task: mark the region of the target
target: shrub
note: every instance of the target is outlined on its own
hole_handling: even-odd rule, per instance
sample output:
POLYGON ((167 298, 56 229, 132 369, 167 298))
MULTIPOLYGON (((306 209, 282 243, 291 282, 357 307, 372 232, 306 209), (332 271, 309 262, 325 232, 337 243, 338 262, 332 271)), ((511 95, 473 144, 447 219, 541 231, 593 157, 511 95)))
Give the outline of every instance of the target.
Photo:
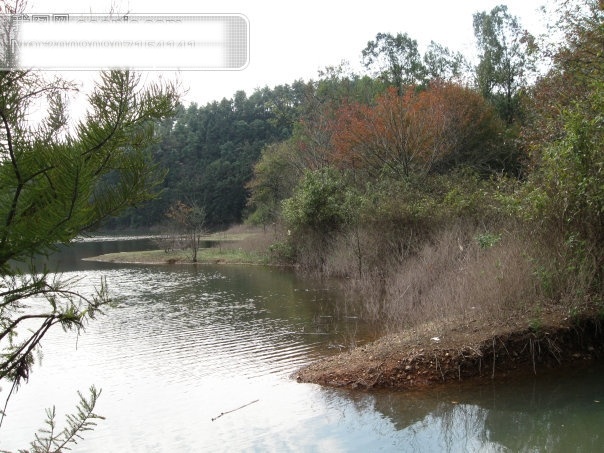
POLYGON ((345 200, 345 184, 340 174, 334 169, 327 167, 319 170, 306 172, 291 198, 284 200, 283 205, 283 216, 288 226, 293 230, 302 230, 309 229, 317 233, 328 234, 340 228, 346 221, 348 217, 345 200))

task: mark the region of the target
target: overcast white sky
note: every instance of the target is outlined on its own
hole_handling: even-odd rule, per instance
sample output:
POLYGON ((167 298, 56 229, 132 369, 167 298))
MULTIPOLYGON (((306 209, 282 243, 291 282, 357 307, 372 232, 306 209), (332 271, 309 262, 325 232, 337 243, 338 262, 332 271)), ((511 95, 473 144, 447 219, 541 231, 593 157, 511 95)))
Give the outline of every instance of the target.
MULTIPOLYGON (((472 14, 478 11, 489 11, 498 4, 507 4, 511 13, 519 17, 523 26, 534 32, 540 32, 543 28, 541 15, 537 10, 546 0, 402 0, 396 1, 374 0, 355 2, 350 1, 304 0, 296 2, 265 0, 216 0, 212 2, 197 2, 180 0, 29 0, 28 11, 35 13, 107 13, 112 6, 120 12, 161 14, 166 13, 239 13, 248 17, 250 29, 250 52, 249 65, 241 71, 183 71, 180 76, 183 85, 189 89, 184 101, 202 103, 233 96, 235 91, 242 89, 251 94, 255 88, 290 83, 297 79, 316 79, 318 70, 328 65, 336 65, 343 60, 348 60, 353 66, 359 66, 361 51, 378 32, 406 32, 424 46, 432 40, 468 54, 474 53, 472 14)), ((69 77, 75 79, 87 79, 91 74, 84 72, 70 72, 69 77)))

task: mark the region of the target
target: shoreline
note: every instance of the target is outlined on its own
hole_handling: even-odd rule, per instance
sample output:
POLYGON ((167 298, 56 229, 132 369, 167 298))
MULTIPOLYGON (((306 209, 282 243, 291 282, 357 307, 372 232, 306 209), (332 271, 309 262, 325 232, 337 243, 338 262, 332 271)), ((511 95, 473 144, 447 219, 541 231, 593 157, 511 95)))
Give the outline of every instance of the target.
MULTIPOLYGON (((395 390, 413 390, 475 380, 490 381, 517 375, 538 374, 543 371, 601 360, 604 356, 604 318, 597 310, 586 310, 580 315, 569 317, 564 307, 554 305, 545 309, 534 327, 535 318, 525 313, 510 313, 506 322, 496 321, 456 320, 419 326, 399 333, 387 334, 368 344, 318 360, 296 371, 291 377, 302 383, 315 383, 323 386, 359 390, 390 389, 395 390)), ((125 264, 164 265, 183 264, 189 265, 202 264, 269 265, 263 256, 246 253, 244 258, 239 249, 199 249, 198 262, 192 262, 188 252, 155 250, 136 252, 119 252, 90 257, 84 260, 125 264), (212 256, 205 255, 209 250, 212 256)))
POLYGON ((372 343, 316 361, 302 368, 292 375, 298 382, 319 384, 324 386, 357 390, 389 389, 394 390, 419 390, 438 386, 475 380, 490 381, 522 375, 534 375, 559 368, 596 362, 604 357, 604 346, 603 319, 599 313, 587 313, 572 318, 559 318, 559 313, 555 313, 548 322, 536 329, 530 327, 493 325, 478 328, 470 323, 452 325, 438 336, 434 336, 434 330, 419 333, 414 330, 384 336, 372 343))
POLYGON ((266 257, 260 254, 234 249, 203 248, 198 250, 197 262, 193 262, 189 251, 176 251, 152 250, 132 252, 120 252, 104 254, 96 256, 83 258, 84 261, 89 261, 104 262, 122 264, 165 265, 184 264, 188 265, 205 264, 234 264, 257 265, 268 265, 266 257))

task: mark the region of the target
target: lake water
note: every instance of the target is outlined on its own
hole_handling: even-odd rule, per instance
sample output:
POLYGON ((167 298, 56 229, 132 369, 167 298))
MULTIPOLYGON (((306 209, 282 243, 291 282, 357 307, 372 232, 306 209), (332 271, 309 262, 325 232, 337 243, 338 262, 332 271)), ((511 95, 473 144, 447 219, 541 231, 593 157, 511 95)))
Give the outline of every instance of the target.
MULTIPOLYGON (((604 367, 595 367, 489 385, 462 385, 421 392, 351 392, 295 382, 289 376, 303 365, 369 336, 362 323, 338 309, 339 292, 327 283, 303 279, 288 270, 250 266, 130 266, 80 261, 83 256, 149 247, 149 241, 108 241, 81 243, 51 259, 51 266, 60 265, 65 277, 78 277, 77 289, 88 293, 106 276, 111 293, 120 298, 116 306, 90 324, 81 336, 56 330, 44 340, 42 365, 36 366, 28 382, 11 398, 0 434, 0 449, 15 450, 27 447, 37 429, 43 426, 45 408, 56 405, 59 426, 63 426, 63 414, 72 411, 77 401, 77 390, 85 391, 92 384, 103 390, 95 412, 106 417, 71 450, 75 452, 213 452, 217 451, 340 452, 407 451, 411 452, 526 451, 604 451, 604 367)), ((9 387, 4 382, 0 394, 2 405, 9 387)))

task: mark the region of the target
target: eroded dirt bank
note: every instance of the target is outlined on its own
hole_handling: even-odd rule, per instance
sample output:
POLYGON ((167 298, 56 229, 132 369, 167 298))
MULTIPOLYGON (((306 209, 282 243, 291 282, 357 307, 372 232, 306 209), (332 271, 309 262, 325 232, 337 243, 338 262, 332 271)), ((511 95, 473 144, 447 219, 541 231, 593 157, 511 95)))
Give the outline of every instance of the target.
POLYGON ((490 325, 475 326, 473 322, 445 329, 437 336, 430 329, 410 331, 395 335, 389 335, 371 344, 318 361, 298 371, 294 376, 300 382, 310 382, 329 386, 356 389, 390 388, 397 389, 410 389, 472 379, 498 379, 514 374, 537 373, 547 369, 602 359, 604 355, 604 322, 598 314, 586 314, 579 317, 569 318, 550 315, 550 320, 533 327, 490 325))

